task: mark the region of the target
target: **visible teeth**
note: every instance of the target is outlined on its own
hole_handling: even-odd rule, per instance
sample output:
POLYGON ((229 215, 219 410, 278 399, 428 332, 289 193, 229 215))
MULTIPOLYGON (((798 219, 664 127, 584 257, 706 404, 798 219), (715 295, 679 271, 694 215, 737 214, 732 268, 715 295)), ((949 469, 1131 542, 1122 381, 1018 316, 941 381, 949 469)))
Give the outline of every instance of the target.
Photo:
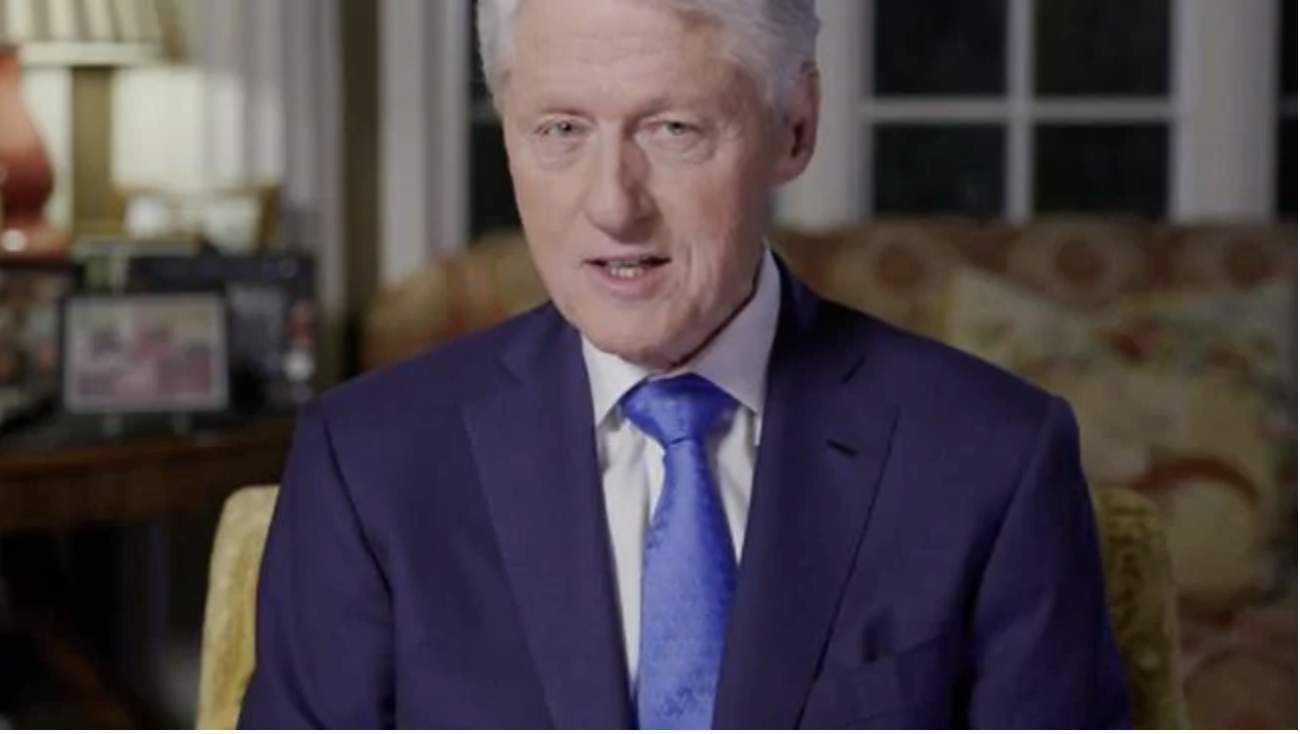
POLYGON ((604 261, 602 264, 606 272, 613 277, 624 279, 633 279, 643 274, 651 267, 663 263, 661 259, 650 257, 635 258, 604 261))
POLYGON ((632 279, 637 277, 644 273, 648 268, 642 264, 617 264, 611 263, 606 266, 606 272, 614 277, 622 279, 632 279))

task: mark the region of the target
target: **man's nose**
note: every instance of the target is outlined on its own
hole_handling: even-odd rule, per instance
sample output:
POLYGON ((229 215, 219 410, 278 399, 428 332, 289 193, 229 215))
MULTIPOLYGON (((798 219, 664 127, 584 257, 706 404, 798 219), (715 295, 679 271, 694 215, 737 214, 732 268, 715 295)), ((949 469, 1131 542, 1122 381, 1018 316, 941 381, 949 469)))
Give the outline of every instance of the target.
POLYGON ((619 240, 632 239, 649 220, 653 211, 653 203, 645 186, 648 173, 645 155, 634 143, 621 137, 602 142, 595 154, 590 170, 586 204, 587 216, 594 226, 612 238, 619 240))

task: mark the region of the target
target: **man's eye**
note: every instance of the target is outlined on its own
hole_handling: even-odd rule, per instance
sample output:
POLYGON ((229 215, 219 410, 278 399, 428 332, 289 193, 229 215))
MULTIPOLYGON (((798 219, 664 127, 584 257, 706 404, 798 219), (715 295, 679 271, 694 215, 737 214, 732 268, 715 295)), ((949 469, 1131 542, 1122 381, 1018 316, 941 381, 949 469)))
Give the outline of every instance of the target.
POLYGON ((541 133, 545 136, 560 137, 570 137, 579 133, 579 127, 574 121, 568 120, 560 120, 546 125, 541 129, 541 133))
POLYGON ((660 124, 664 133, 671 137, 682 137, 690 134, 694 131, 693 127, 685 123, 677 121, 667 121, 660 124))

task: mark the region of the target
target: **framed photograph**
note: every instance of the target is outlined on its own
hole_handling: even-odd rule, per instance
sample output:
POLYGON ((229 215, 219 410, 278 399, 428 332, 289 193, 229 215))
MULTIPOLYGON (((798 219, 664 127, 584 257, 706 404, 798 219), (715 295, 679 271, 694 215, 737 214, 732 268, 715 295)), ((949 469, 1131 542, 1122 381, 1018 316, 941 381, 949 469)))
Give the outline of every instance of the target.
POLYGON ((63 301, 63 346, 64 358, 62 401, 65 411, 76 414, 190 413, 224 411, 229 405, 228 332, 226 299, 215 293, 176 294, 76 295, 63 301))
POLYGON ((48 261, 0 261, 0 425, 51 404, 58 393, 61 358, 60 339, 61 302, 81 289, 83 270, 72 263, 48 261))
POLYGON ((220 291, 226 294, 230 317, 230 346, 233 401, 244 407, 284 407, 300 404, 312 396, 317 372, 318 317, 315 296, 316 261, 308 254, 272 253, 249 255, 229 255, 209 253, 197 257, 165 256, 145 256, 131 259, 127 283, 130 293, 180 293, 200 291, 220 291))

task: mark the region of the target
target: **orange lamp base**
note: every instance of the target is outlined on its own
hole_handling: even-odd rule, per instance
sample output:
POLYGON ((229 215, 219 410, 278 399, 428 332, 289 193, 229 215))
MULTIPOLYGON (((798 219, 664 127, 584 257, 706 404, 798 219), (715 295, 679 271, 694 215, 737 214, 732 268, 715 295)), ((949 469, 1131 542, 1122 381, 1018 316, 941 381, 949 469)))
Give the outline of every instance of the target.
POLYGON ((54 259, 66 256, 69 244, 68 236, 47 223, 43 210, 53 191, 53 171, 43 141, 26 105, 21 88, 21 72, 16 48, 0 45, 0 259, 54 259))

